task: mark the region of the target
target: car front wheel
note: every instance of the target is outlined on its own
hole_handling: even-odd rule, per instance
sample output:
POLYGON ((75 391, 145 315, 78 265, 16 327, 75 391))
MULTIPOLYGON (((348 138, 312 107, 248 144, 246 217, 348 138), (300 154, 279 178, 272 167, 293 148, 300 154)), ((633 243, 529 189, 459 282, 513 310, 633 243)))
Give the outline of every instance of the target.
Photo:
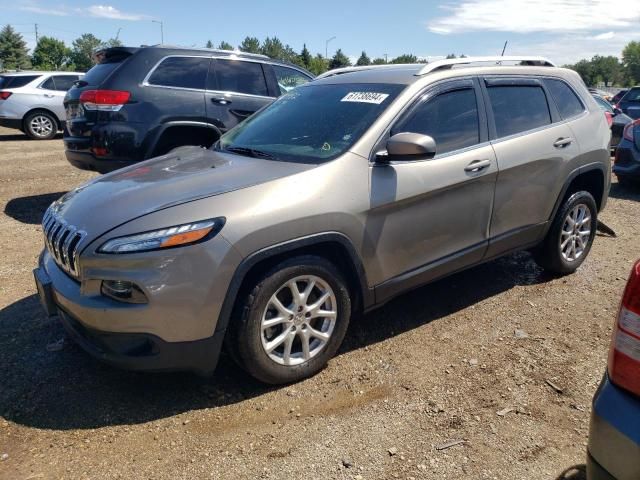
POLYGON ((277 384, 294 382, 310 376, 322 369, 335 354, 343 340, 350 318, 351 304, 348 290, 340 272, 328 260, 313 256, 301 256, 283 262, 264 274, 254 285, 252 290, 242 298, 232 325, 230 348, 235 350, 232 354, 247 372, 264 383, 277 384))

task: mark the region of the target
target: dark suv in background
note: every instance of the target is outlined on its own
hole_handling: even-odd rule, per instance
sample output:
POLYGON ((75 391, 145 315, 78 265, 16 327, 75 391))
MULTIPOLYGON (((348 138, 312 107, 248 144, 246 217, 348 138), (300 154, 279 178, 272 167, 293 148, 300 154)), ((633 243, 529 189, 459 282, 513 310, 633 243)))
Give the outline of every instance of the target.
POLYGON ((67 159, 76 167, 106 172, 143 160, 166 153, 179 146, 188 145, 210 146, 223 133, 291 89, 312 79, 313 75, 299 67, 270 59, 266 56, 233 51, 153 46, 136 48, 124 47, 109 48, 99 53, 101 60, 67 94, 64 101, 67 117, 64 139, 67 159))

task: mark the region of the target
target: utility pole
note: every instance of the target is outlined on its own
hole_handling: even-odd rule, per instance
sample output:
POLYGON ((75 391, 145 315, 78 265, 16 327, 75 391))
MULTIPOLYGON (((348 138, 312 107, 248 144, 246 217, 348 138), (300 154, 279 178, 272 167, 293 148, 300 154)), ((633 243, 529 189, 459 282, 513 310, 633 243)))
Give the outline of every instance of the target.
POLYGON ((115 37, 115 40, 118 41, 120 32, 122 28, 123 27, 119 27, 117 33, 115 37))
POLYGON ((35 23, 35 32, 36 46, 38 42, 38 25, 39 24, 35 23))
POLYGON ((157 23, 160 24, 161 38, 161 45, 165 44, 164 43, 163 36, 163 21, 153 20, 152 21, 153 23, 157 23))
POLYGON ((329 58, 328 57, 328 45, 332 40, 336 39, 336 36, 334 36, 326 40, 325 45, 325 59, 329 58))
POLYGON ((501 56, 505 56, 504 55, 507 45, 508 41, 505 41, 504 47, 503 47, 502 51, 501 56))
POLYGON ((385 64, 388 63, 388 54, 386 53, 384 53, 385 60, 385 64))

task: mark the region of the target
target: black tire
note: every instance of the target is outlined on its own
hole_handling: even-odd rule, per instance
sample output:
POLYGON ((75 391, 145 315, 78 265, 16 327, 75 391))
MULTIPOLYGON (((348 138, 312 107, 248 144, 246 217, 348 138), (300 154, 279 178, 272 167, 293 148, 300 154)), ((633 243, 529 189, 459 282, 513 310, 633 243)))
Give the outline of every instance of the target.
MULTIPOLYGON (((335 266, 324 258, 313 256, 298 256, 280 263, 259 277, 251 289, 240 298, 230 326, 227 346, 233 359, 254 378, 269 384, 284 384, 298 381, 313 375, 322 369, 335 354, 343 341, 351 315, 351 302, 347 285, 342 276, 335 266), (269 315, 271 298, 277 293, 286 295, 285 286, 293 278, 311 276, 319 278, 332 292, 334 296, 326 301, 333 305, 334 298, 336 315, 329 338, 325 341, 313 338, 310 342, 310 347, 316 343, 317 353, 306 361, 301 356, 293 361, 302 362, 294 365, 284 365, 271 358, 263 346, 263 341, 273 341, 276 337, 285 335, 285 327, 293 337, 290 350, 294 350, 298 341, 300 349, 299 355, 303 355, 301 338, 308 328, 316 328, 322 321, 318 331, 332 322, 326 318, 307 320, 310 324, 294 325, 293 319, 286 323, 266 329, 263 334, 262 323, 263 315, 269 315)), ((308 297, 308 301, 317 301, 321 294, 329 291, 314 287, 308 297)), ((295 321, 305 321, 304 311, 295 317, 295 321)), ((305 288, 304 279, 297 282, 297 288, 305 288)), ((287 301, 279 298, 287 309, 294 304, 286 305, 287 301)), ((284 362, 284 351, 286 342, 284 341, 282 357, 284 362)), ((274 351, 274 355, 279 355, 277 347, 274 351)))
POLYGON ((25 117, 24 122, 24 133, 30 138, 36 140, 49 140, 54 138, 59 130, 59 126, 57 118, 51 113, 44 111, 34 111, 25 117))
MULTIPOLYGON (((589 253, 595 237, 597 224, 597 207, 593 197, 588 191, 581 191, 571 194, 560 207, 541 245, 533 252, 536 263, 549 272, 561 275, 566 275, 575 272, 583 262, 589 253), (590 223, 588 239, 582 250, 581 254, 576 259, 568 259, 563 253, 561 242, 562 231, 566 224, 569 232, 572 229, 566 221, 569 214, 582 205, 588 210, 590 217, 590 223)), ((568 249, 573 241, 569 239, 568 249)))

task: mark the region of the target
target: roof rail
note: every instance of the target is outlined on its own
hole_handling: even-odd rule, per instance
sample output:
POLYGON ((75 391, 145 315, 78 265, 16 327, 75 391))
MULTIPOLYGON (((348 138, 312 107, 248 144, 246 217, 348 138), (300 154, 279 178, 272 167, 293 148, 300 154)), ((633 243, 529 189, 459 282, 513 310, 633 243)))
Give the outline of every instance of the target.
POLYGON ((427 64, 414 75, 421 76, 436 71, 441 70, 450 69, 457 65, 465 65, 479 63, 491 63, 495 65, 503 65, 503 63, 510 63, 514 62, 530 66, 542 66, 555 67, 555 64, 543 57, 535 56, 482 56, 478 57, 471 57, 439 60, 427 64))
POLYGON ((344 67, 330 70, 319 75, 314 79, 325 78, 342 74, 354 72, 358 71, 378 69, 390 69, 406 67, 408 66, 415 67, 418 65, 416 64, 384 64, 380 65, 376 65, 356 66, 344 67))
POLYGON ((271 59, 267 55, 245 52, 238 49, 230 50, 213 48, 199 47, 191 47, 179 46, 164 44, 155 44, 150 47, 173 49, 191 50, 200 51, 204 51, 214 53, 229 55, 237 55, 245 57, 249 57, 265 59, 271 59))

